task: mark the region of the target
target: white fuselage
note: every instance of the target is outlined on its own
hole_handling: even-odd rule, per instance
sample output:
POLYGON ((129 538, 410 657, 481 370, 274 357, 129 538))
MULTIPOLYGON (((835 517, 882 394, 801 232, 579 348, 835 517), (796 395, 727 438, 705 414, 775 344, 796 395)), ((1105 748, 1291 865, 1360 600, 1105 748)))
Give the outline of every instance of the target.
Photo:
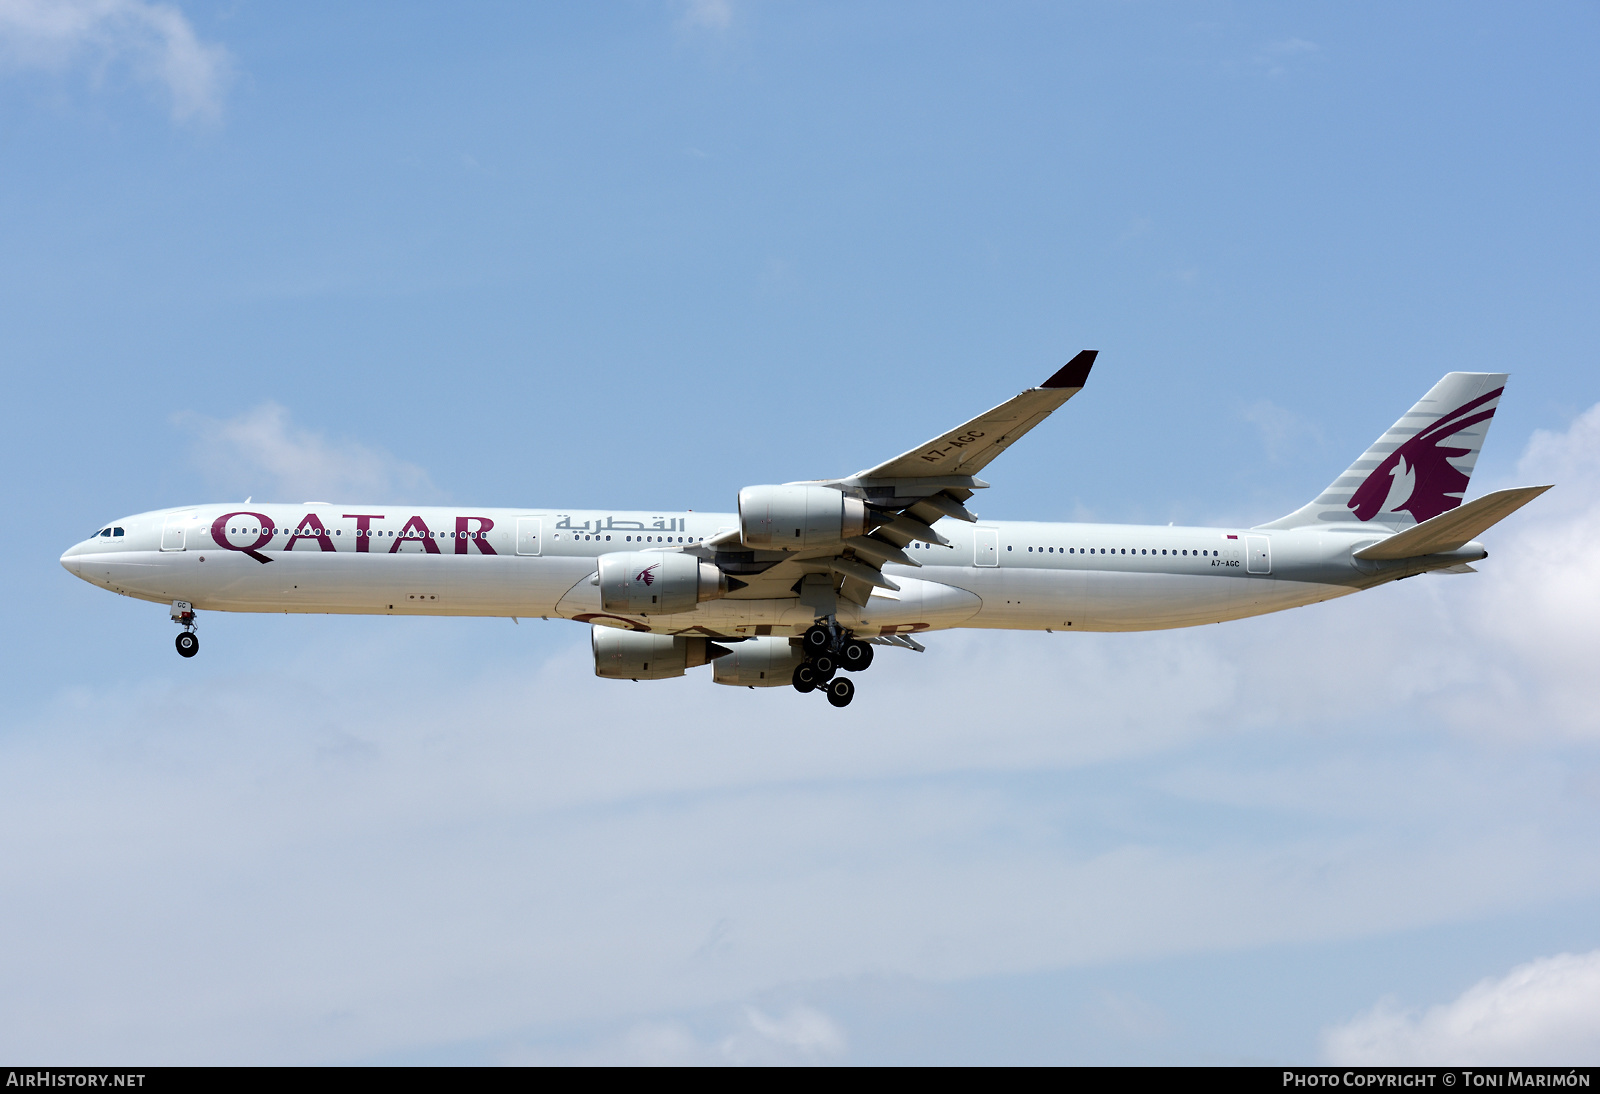
MULTIPOLYGON (((85 581, 155 603, 187 602, 197 610, 566 618, 645 631, 718 635, 797 634, 814 620, 797 593, 808 556, 724 548, 714 557, 746 586, 675 615, 627 616, 603 612, 593 576, 599 555, 621 551, 710 551, 701 544, 739 526, 734 514, 246 503, 189 507, 134 515, 66 551, 62 565, 85 581)), ((1341 596, 1379 583, 1483 556, 1475 544, 1449 558, 1362 564, 1350 553, 1389 534, 1386 528, 1275 530, 987 521, 972 524, 946 519, 936 525, 950 546, 915 544, 906 550, 922 567, 889 563, 882 571, 900 590, 876 589, 864 607, 840 601, 838 621, 864 636, 956 627, 1120 631, 1183 627, 1268 613, 1341 596)))

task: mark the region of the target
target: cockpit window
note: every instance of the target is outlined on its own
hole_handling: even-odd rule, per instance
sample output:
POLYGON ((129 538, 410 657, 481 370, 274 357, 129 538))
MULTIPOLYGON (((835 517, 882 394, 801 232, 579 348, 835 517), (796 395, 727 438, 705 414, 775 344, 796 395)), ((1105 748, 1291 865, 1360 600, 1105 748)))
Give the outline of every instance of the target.
POLYGON ((113 537, 120 537, 124 535, 124 529, 121 527, 115 527, 113 530, 113 537))
POLYGON ((96 534, 103 537, 110 537, 112 534, 112 528, 107 527, 96 534))

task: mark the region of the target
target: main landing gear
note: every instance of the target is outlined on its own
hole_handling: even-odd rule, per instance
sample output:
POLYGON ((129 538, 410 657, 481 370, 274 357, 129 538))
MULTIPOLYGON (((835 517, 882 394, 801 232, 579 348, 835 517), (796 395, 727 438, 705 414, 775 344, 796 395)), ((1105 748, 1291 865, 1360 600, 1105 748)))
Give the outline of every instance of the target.
POLYGON ((851 672, 863 671, 871 664, 873 652, 870 644, 842 630, 830 620, 826 623, 819 622, 806 630, 800 642, 806 659, 794 670, 792 682, 796 690, 804 693, 821 689, 832 706, 839 707, 848 706, 856 691, 853 680, 835 675, 841 668, 851 672))
POLYGON ((171 619, 183 627, 183 632, 178 635, 175 643, 178 653, 185 658, 191 658, 198 653, 199 644, 195 629, 196 616, 191 604, 176 600, 171 607, 171 619))

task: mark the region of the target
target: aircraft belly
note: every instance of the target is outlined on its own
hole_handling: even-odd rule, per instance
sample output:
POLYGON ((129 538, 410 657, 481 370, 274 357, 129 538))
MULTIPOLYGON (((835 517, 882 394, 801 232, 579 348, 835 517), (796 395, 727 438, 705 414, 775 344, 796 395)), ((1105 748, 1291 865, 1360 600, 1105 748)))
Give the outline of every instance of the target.
POLYGON ((1184 627, 1216 622, 1224 618, 1231 618, 1230 609, 1236 598, 1241 579, 1181 574, 1090 572, 1086 591, 1084 619, 1080 625, 1086 629, 1106 631, 1127 631, 1184 627))
POLYGON ((1242 618, 1285 610, 1352 594, 1360 589, 1355 586, 1293 580, 1278 580, 1251 578, 1242 582, 1242 588, 1234 603, 1234 611, 1230 618, 1242 618))
POLYGON ((1077 572, 1055 572, 1040 570, 973 567, 960 570, 949 578, 952 583, 957 581, 977 599, 982 609, 966 623, 970 626, 1012 629, 1051 629, 1075 626, 1082 613, 1085 574, 1077 572))
POLYGON ((950 584, 898 575, 894 579, 901 588, 897 591, 875 589, 864 607, 841 601, 838 614, 839 621, 863 634, 886 634, 945 628, 959 626, 979 613, 985 602, 973 591, 950 584))
POLYGON ((160 569, 181 574, 183 579, 148 583, 161 585, 160 599, 187 599, 199 609, 259 612, 413 614, 535 616, 554 614, 555 604, 581 571, 589 572, 588 560, 523 558, 512 556, 440 556, 417 553, 370 555, 341 552, 277 553, 265 565, 239 552, 211 552, 200 565, 194 552, 164 556, 160 569))
POLYGON ((1058 571, 1003 567, 965 571, 983 597, 983 611, 967 625, 976 627, 1108 631, 1133 631, 1193 626, 1273 611, 1334 596, 1330 588, 1294 582, 1179 574, 1100 571, 1058 571))
MULTIPOLYGON (((589 584, 587 577, 574 584, 560 600, 557 613, 567 618, 604 625, 671 633, 690 631, 728 635, 748 633, 799 634, 815 621, 814 610, 794 597, 759 599, 723 598, 700 603, 694 611, 670 615, 632 616, 604 612, 597 587, 589 584)), ((836 616, 841 625, 865 634, 889 634, 957 626, 980 611, 983 602, 970 591, 941 583, 898 577, 899 592, 875 590, 865 607, 840 599, 836 616)))
MULTIPOLYGON (((1082 618, 1073 620, 1072 630, 1135 631, 1189 627, 1266 614, 1347 594, 1351 590, 1344 587, 1268 578, 1229 577, 1154 573, 1115 573, 1085 572, 1082 618)), ((1032 612, 1018 616, 1025 619, 1034 617, 1032 612)))

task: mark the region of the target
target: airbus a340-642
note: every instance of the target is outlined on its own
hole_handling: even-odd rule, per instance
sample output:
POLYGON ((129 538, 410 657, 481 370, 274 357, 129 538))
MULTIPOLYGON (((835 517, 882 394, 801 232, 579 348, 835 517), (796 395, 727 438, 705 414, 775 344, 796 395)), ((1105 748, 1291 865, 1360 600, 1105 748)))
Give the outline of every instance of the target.
POLYGON ((1550 487, 1503 489, 1464 503, 1463 495, 1503 390, 1505 373, 1448 373, 1315 500, 1278 520, 1248 528, 984 521, 968 509, 985 466, 1085 387, 1096 353, 1084 350, 1042 384, 902 455, 847 477, 743 488, 734 513, 477 509, 312 502, 194 505, 137 514, 110 523, 62 555, 62 566, 86 581, 138 599, 168 604, 183 657, 197 653, 196 611, 506 616, 568 619, 590 624, 596 675, 618 679, 663 679, 710 662, 715 683, 817 690, 841 708, 855 695, 851 674, 869 668, 876 646, 922 647, 913 635, 955 627, 1080 631, 1130 631, 1210 624, 1319 602, 1426 572, 1463 573, 1488 554, 1475 537, 1550 487))

